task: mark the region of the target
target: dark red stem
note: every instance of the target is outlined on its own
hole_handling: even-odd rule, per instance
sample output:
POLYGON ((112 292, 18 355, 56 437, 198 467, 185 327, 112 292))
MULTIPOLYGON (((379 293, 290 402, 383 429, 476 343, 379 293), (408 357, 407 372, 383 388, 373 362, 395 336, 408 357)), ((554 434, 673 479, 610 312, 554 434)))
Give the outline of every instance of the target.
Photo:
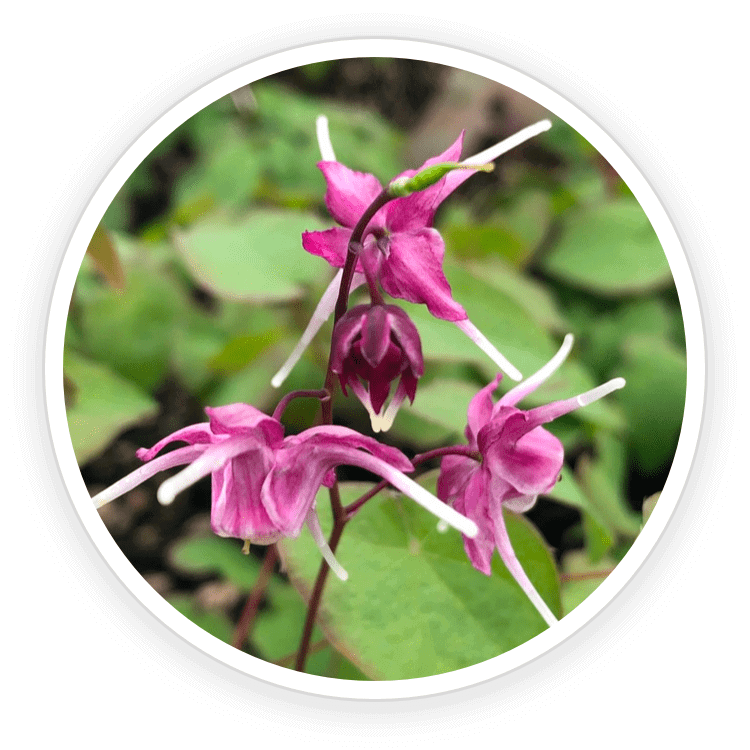
MULTIPOLYGON (((354 228, 348 245, 347 256, 343 268, 341 282, 334 313, 334 327, 346 312, 352 280, 354 274, 363 236, 369 222, 381 207, 394 198, 385 189, 375 199, 365 211, 354 228)), ((310 641, 329 571, 329 565, 323 559, 308 604, 307 613, 295 666, 296 671, 304 671, 306 661, 310 646, 310 641)), ((330 489, 330 497, 334 523, 329 542, 330 549, 335 552, 348 518, 341 502, 337 481, 330 489)), ((332 370, 331 365, 333 350, 331 346, 324 387, 331 397, 321 402, 322 423, 328 425, 333 424, 333 398, 336 386, 335 375, 332 370)), ((380 292, 376 289, 376 297, 372 300, 376 302, 380 292)))
POLYGON ((285 395, 278 403, 272 415, 274 419, 280 421, 286 408, 292 400, 306 397, 317 398, 322 402, 331 399, 331 393, 325 389, 317 390, 301 390, 293 391, 285 395))

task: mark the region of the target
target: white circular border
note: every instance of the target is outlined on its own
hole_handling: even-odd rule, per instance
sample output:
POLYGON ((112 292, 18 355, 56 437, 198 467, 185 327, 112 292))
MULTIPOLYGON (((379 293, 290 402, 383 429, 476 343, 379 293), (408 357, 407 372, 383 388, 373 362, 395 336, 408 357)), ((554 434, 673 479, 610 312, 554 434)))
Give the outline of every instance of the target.
POLYGON ((87 531, 109 565, 140 602, 182 638, 223 663, 249 675, 288 688, 331 697, 371 699, 387 699, 428 696, 469 686, 502 675, 542 655, 582 627, 608 604, 638 570, 662 534, 676 506, 691 467, 701 424, 705 387, 705 349, 703 328, 695 286, 684 250, 662 204, 642 174, 616 142, 576 106, 540 82, 512 68, 479 55, 439 44, 391 39, 360 39, 320 43, 278 52, 234 70, 206 84, 170 109, 135 141, 111 169, 92 198, 74 232, 60 268, 50 308, 44 362, 48 418, 57 459, 72 501, 87 531), (65 326, 73 287, 90 238, 109 204, 138 164, 172 131, 205 106, 244 85, 289 68, 332 59, 370 56, 411 58, 456 67, 496 81, 531 98, 572 126, 603 154, 629 186, 650 219, 669 261, 681 304, 687 346, 687 381, 685 415, 673 464, 655 511, 627 555, 595 592, 555 626, 505 654, 467 668, 430 677, 380 682, 354 682, 298 673, 249 656, 216 639, 181 615, 147 584, 116 545, 93 506, 76 461, 67 424, 62 383, 62 372, 65 326))

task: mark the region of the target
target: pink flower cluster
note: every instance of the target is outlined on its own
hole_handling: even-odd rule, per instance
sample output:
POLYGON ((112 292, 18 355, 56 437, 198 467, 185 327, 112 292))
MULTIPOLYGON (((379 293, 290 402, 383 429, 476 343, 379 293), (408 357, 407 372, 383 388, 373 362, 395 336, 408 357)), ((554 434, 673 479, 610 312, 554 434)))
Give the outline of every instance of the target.
MULTIPOLYGON (((494 549, 549 625, 556 618, 532 584, 512 549, 503 511, 525 512, 558 481, 564 458, 563 444, 542 426, 625 385, 620 377, 578 396, 525 411, 517 405, 559 368, 572 348, 572 335, 568 335, 558 353, 544 367, 494 402, 493 395, 503 374, 479 391, 469 405, 466 431, 467 445, 444 450, 436 498, 406 476, 415 466, 401 451, 344 427, 323 424, 286 438, 279 418, 240 403, 206 410, 210 421, 181 429, 137 454, 146 464, 93 498, 97 508, 162 471, 180 466, 186 467, 160 485, 157 498, 164 504, 203 477, 212 476, 211 524, 215 533, 257 544, 271 544, 283 537, 297 537, 306 524, 327 561, 341 579, 347 576, 335 559, 321 531, 315 505, 318 489, 336 482, 336 466, 358 466, 377 475, 463 533, 466 553, 473 566, 489 576, 494 549), (176 441, 187 444, 164 454, 162 450, 176 441)), ((384 188, 373 175, 353 171, 335 160, 324 118, 320 120, 317 130, 323 158, 319 165, 327 183, 326 206, 339 226, 325 231, 303 233, 302 247, 340 269, 348 265, 354 287, 367 283, 372 300, 338 315, 331 342, 329 374, 337 376, 345 396, 350 389, 368 410, 374 431, 386 431, 407 396, 412 402, 424 367, 419 331, 402 308, 384 302, 381 292, 407 302, 426 305, 432 315, 456 324, 516 381, 522 376, 470 322, 464 308, 454 300, 443 270, 444 242, 432 225, 438 206, 473 173, 471 168, 491 160, 549 126, 546 120, 476 156, 459 163, 464 133, 444 152, 428 161, 418 170, 405 172, 384 188)), ((334 309, 344 275, 339 271, 329 286, 301 340, 272 382, 278 387, 334 309)))

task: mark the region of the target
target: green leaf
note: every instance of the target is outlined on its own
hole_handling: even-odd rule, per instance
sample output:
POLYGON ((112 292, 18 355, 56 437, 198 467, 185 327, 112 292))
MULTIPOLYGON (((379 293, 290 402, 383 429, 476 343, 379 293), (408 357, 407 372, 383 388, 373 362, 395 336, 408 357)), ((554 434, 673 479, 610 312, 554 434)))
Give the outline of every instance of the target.
POLYGON ((209 151, 204 151, 199 162, 181 178, 177 184, 174 199, 183 222, 185 218, 195 219, 195 213, 191 213, 188 207, 198 205, 209 206, 214 203, 230 209, 238 209, 249 204, 252 196, 260 182, 265 156, 259 145, 235 128, 227 127, 222 134, 222 138, 209 151))
POLYGON ((543 269, 553 276, 580 288, 606 296, 615 296, 638 293, 669 284, 672 278, 668 262, 657 236, 644 212, 636 200, 621 199, 617 201, 584 208, 570 215, 565 222, 558 242, 542 262, 543 269))
POLYGON ((686 390, 686 360, 684 354, 663 340, 651 337, 631 337, 624 346, 625 360, 619 371, 628 384, 619 392, 622 407, 628 418, 630 443, 638 470, 645 475, 657 473, 671 462, 682 425, 686 390))
MULTIPOLYGON (((184 574, 196 576, 215 574, 248 592, 257 581, 262 563, 253 555, 243 555, 238 540, 209 535, 178 540, 170 549, 171 565, 184 574)), ((295 652, 298 647, 306 615, 306 607, 297 591, 274 575, 268 582, 264 598, 264 604, 258 612, 251 639, 255 651, 267 661, 276 662, 295 652)), ((212 635, 230 643, 233 627, 222 613, 202 611, 189 597, 175 597, 167 600, 183 614, 212 635)), ((332 649, 327 645, 309 656, 306 668, 307 673, 347 679, 366 679, 355 667, 342 659, 335 658, 332 649)), ((313 632, 311 644, 316 644, 324 636, 317 626, 313 632)))
POLYGON ((601 514, 606 521, 607 527, 627 536, 635 537, 640 529, 640 520, 629 505, 624 494, 626 475, 626 457, 625 448, 619 440, 606 434, 599 434, 596 439, 598 456, 594 459, 584 455, 580 458, 576 467, 579 481, 590 502, 601 514))
POLYGON ((480 278, 501 293, 506 295, 523 308, 527 315, 545 330, 564 334, 569 332, 568 325, 561 315, 554 299, 545 286, 497 259, 489 259, 484 262, 473 262, 466 267, 475 277, 480 278))
MULTIPOLYGON (((337 558, 348 571, 349 581, 329 580, 321 608, 320 626, 332 644, 371 679, 407 679, 451 671, 484 661, 527 641, 545 628, 545 623, 496 555, 490 578, 473 569, 466 556, 460 535, 452 529, 442 535, 436 529, 436 518, 405 497, 377 497, 366 504, 347 528, 337 551, 337 558)), ((560 611, 558 586, 554 563, 544 542, 527 520, 509 513, 506 518, 514 548, 531 580, 554 611, 560 611)), ((304 597, 308 596, 320 562, 320 552, 307 534, 294 541, 285 541, 280 546, 291 581, 304 597)), ((371 485, 342 485, 343 503, 350 503, 371 485)), ((331 528, 326 491, 317 498, 325 531, 331 528)))
POLYGON ((249 590, 257 580, 261 565, 260 561, 252 555, 243 555, 241 543, 237 540, 210 535, 180 539, 170 548, 170 559, 173 566, 184 573, 200 576, 209 573, 217 573, 243 590, 249 590))
POLYGON ((302 231, 320 230, 326 227, 317 218, 294 211, 270 210, 258 210, 236 223, 218 217, 208 218, 184 231, 175 232, 175 242, 191 275, 198 284, 220 297, 231 300, 261 302, 282 302, 299 298, 304 292, 305 286, 312 284, 328 270, 322 262, 305 252, 301 246, 302 231))
MULTIPOLYGON (((150 248, 142 247, 137 257, 126 262, 127 290, 123 293, 101 286, 90 286, 85 295, 81 295, 81 339, 88 355, 105 364, 145 390, 152 391, 166 375, 170 366, 173 336, 191 311, 185 294, 163 265, 152 257, 150 248)), ((126 246, 118 241, 116 245, 123 259, 127 258, 126 246)))
POLYGON ((226 643, 231 642, 233 628, 227 616, 218 611, 206 611, 197 606, 191 597, 184 595, 172 595, 166 599, 177 611, 199 627, 213 636, 226 643))
POLYGON ((74 397, 67 411, 68 424, 77 461, 81 465, 101 452, 120 432, 144 419, 154 416, 158 411, 158 405, 137 386, 114 373, 101 364, 91 361, 71 351, 66 351, 64 357, 64 373, 74 386, 74 397))

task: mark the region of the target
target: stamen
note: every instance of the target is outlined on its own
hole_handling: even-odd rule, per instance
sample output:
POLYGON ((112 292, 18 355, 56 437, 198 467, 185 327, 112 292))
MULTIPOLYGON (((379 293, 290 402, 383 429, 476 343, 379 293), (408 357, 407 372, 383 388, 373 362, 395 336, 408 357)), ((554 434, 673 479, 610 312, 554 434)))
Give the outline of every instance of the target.
POLYGON ((443 520, 438 520, 436 528, 437 532, 443 534, 447 532, 449 528, 449 525, 443 520))
POLYGON ((526 141, 550 129, 552 124, 548 118, 525 128, 513 135, 489 148, 462 161, 461 163, 468 166, 478 165, 493 161, 503 154, 511 150, 526 141))
POLYGON ((247 555, 249 555, 250 551, 251 543, 249 539, 245 539, 243 545, 242 550, 242 554, 247 555))
POLYGON ((348 578, 348 574, 344 568, 338 563, 323 534, 315 508, 310 508, 306 517, 306 522, 313 538, 329 566, 341 581, 346 581, 348 578))
POLYGON ((523 378, 519 370, 512 365, 480 331, 476 327, 469 319, 457 321, 454 324, 496 363, 495 364, 513 380, 519 381, 523 378))
POLYGON ((321 155, 322 161, 336 161, 336 159, 331 140, 328 125, 328 118, 324 115, 320 115, 316 120, 316 131, 319 148, 321 155))
POLYGON ((595 388, 576 397, 579 406, 584 407, 604 397, 614 391, 623 388, 626 384, 625 378, 617 377, 595 388))
MULTIPOLYGON (((343 271, 341 268, 334 277, 321 298, 305 330, 286 361, 272 379, 271 383, 273 387, 279 388, 288 376, 316 335, 334 311, 335 306, 339 291, 343 271)), ((351 292, 365 283, 365 275, 355 272, 352 281, 351 292)))
POLYGON ((560 349, 551 360, 535 373, 517 386, 512 389, 500 399, 499 405, 504 405, 514 406, 527 395, 532 392, 551 376, 563 363, 570 352, 574 342, 574 338, 572 334, 567 334, 560 349))

